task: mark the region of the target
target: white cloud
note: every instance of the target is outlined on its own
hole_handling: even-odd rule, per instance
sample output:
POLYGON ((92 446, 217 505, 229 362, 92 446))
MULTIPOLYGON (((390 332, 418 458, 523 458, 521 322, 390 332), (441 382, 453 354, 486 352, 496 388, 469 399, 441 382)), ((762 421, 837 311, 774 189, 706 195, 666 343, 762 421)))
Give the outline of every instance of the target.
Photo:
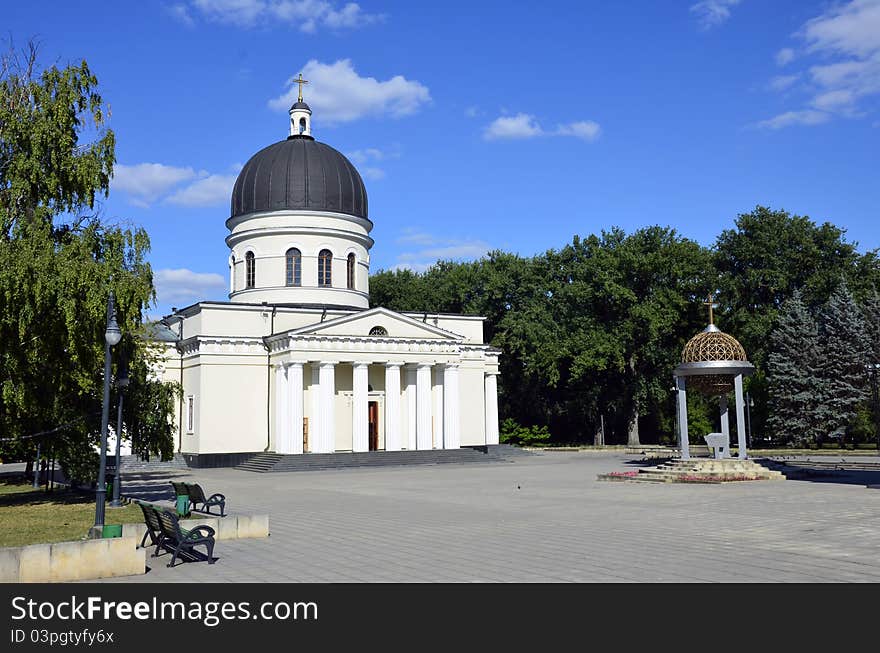
POLYGON ((210 174, 199 179, 169 196, 165 200, 174 204, 192 207, 217 206, 229 202, 237 175, 210 174))
POLYGON ((593 121, 579 121, 560 125, 553 131, 545 131, 538 122, 535 116, 523 113, 519 113, 514 116, 501 116, 488 125, 483 132, 483 139, 488 140, 509 140, 533 138, 543 136, 572 136, 588 141, 595 140, 601 133, 600 125, 593 121))
POLYGON ((193 15, 197 14, 209 21, 244 28, 252 28, 272 24, 282 23, 296 28, 305 33, 315 33, 320 26, 333 30, 354 29, 383 21, 385 17, 381 14, 369 14, 364 12, 357 3, 349 2, 343 5, 329 0, 190 0, 189 4, 179 4, 172 7, 172 14, 187 24, 193 24, 193 15))
POLYGON ((778 91, 782 91, 789 88, 800 78, 800 74, 792 74, 794 75, 777 76, 771 79, 769 86, 771 90, 778 91))
POLYGON ((375 165, 375 163, 390 158, 399 158, 399 152, 393 152, 389 153, 375 148, 367 148, 365 149, 355 150, 347 153, 347 157, 357 165, 359 171, 363 177, 369 180, 380 180, 385 178, 386 174, 385 170, 375 165))
POLYGON ((564 125, 560 125, 555 132, 559 135, 573 136, 588 141, 595 140, 600 135, 601 131, 599 124, 593 121, 580 121, 564 125))
POLYGON ((780 66, 784 66, 794 60, 795 56, 795 51, 791 48, 786 47, 779 50, 775 56, 776 63, 780 66))
POLYGON ((811 110, 785 112, 770 119, 759 122, 756 126, 771 129, 778 129, 794 125, 816 125, 829 121, 830 115, 826 112, 811 110))
POLYGON ((808 21, 803 27, 802 36, 807 42, 809 50, 815 52, 832 52, 864 58, 874 54, 880 47, 880 0, 852 0, 844 5, 835 5, 819 16, 808 21))
POLYGON ((723 23, 730 18, 730 8, 738 4, 740 0, 702 0, 690 6, 690 12, 696 15, 702 29, 707 30, 723 23))
POLYGON ((534 116, 528 114, 520 113, 514 116, 502 116, 496 119, 489 125, 485 129, 483 135, 486 140, 511 139, 518 139, 531 138, 543 135, 544 132, 538 124, 534 116))
POLYGON ((807 21, 795 36, 806 44, 805 53, 819 59, 803 71, 812 83, 809 88, 812 95, 805 103, 812 108, 788 112, 759 124, 766 126, 809 125, 820 124, 835 116, 853 117, 863 115, 859 108, 860 100, 880 94, 880 0, 850 0, 849 2, 834 4, 819 15, 807 21))
POLYGON ((142 163, 134 165, 118 164, 114 166, 114 174, 111 184, 111 189, 122 191, 129 195, 132 202, 140 206, 147 206, 155 201, 173 187, 182 182, 196 177, 197 173, 190 167, 185 168, 165 165, 158 163, 142 163))
POLYGON ((225 296, 228 289, 227 281, 221 275, 214 273, 197 273, 182 267, 181 269, 161 269, 156 271, 154 279, 157 295, 157 303, 161 305, 179 304, 186 305, 202 300, 225 296))
MULTIPOLYGON (((332 64, 325 64, 313 59, 307 62, 301 72, 309 84, 304 94, 317 119, 327 123, 349 122, 366 116, 385 115, 400 117, 412 114, 431 101, 429 89, 419 82, 397 75, 385 81, 380 81, 372 77, 362 77, 358 75, 349 59, 339 60, 332 64)), ((292 76, 286 83, 292 85, 284 94, 269 101, 269 108, 286 112, 296 100, 298 87, 294 85, 292 76)))
POLYGON ((478 259, 487 254, 490 248, 488 244, 479 239, 442 237, 426 232, 413 229, 407 229, 395 240, 398 244, 412 247, 413 248, 398 255, 396 264, 392 266, 392 270, 407 269, 417 272, 423 272, 440 260, 469 260, 478 259))
POLYGON ((184 206, 211 206, 223 204, 230 200, 232 189, 238 172, 242 167, 239 163, 229 168, 237 174, 213 174, 206 171, 196 171, 190 167, 178 167, 155 163, 142 163, 133 165, 115 165, 111 188, 127 193, 130 202, 138 206, 146 207, 160 200, 184 206))

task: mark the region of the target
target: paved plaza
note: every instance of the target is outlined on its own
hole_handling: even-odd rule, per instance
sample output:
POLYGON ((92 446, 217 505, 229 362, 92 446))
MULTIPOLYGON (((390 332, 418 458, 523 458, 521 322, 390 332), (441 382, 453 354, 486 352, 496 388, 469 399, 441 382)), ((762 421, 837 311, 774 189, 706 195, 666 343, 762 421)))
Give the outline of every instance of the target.
POLYGON ((151 472, 140 477, 145 489, 170 493, 167 478, 195 479, 209 492, 224 492, 230 512, 269 513, 271 537, 265 539, 221 541, 216 544, 217 564, 189 563, 166 569, 167 557, 147 560, 152 569, 143 576, 109 579, 105 582, 601 582, 767 582, 880 581, 880 491, 835 475, 804 480, 729 483, 724 485, 648 484, 596 481, 597 473, 633 469, 634 457, 611 453, 547 452, 502 463, 373 468, 332 471, 261 474, 228 469, 151 472))

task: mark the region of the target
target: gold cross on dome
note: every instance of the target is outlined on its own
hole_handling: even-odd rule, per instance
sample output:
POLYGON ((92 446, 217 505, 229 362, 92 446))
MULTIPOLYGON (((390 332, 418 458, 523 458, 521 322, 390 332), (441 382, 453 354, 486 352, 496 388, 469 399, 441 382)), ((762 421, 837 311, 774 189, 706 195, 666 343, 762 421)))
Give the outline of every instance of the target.
POLYGON ((714 294, 710 292, 707 297, 707 301, 703 302, 703 304, 709 306, 709 323, 714 325, 714 316, 713 309, 719 305, 714 302, 714 294))
POLYGON ((302 78, 302 73, 299 73, 298 78, 293 79, 293 82, 299 84, 298 97, 298 101, 301 102, 303 101, 302 90, 304 84, 310 83, 302 78))

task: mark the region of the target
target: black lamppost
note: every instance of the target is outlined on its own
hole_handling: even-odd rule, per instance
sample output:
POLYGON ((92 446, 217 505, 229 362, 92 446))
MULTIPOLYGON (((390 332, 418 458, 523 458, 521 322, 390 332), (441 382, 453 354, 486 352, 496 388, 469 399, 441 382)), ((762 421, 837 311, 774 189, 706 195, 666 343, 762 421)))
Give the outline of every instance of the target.
POLYGON ((122 436, 122 428, 123 398, 129 383, 127 367, 127 362, 124 354, 120 354, 118 363, 116 384, 118 395, 118 409, 116 435, 115 460, 115 470, 113 486, 113 493, 110 505, 117 508, 121 505, 120 498, 120 482, 121 463, 120 448, 122 436))
POLYGON ((108 299, 107 312, 107 323, 105 331, 105 351, 104 384, 102 410, 100 457, 96 494, 96 505, 95 526, 101 528, 104 524, 106 495, 105 478, 106 455, 109 415, 111 362, 111 348, 121 341, 122 334, 116 321, 114 294, 111 289, 108 299))

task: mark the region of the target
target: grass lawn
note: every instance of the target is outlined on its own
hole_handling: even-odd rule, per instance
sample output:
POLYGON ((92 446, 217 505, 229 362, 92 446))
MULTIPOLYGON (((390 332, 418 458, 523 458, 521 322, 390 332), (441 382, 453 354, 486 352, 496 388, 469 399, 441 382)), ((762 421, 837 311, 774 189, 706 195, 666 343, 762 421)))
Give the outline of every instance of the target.
MULTIPOLYGON (((47 493, 44 489, 34 490, 30 483, 18 477, 0 477, 0 546, 17 546, 39 543, 49 543, 85 539, 95 517, 95 495, 71 490, 61 486, 47 493)), ((112 524, 139 522, 143 519, 140 509, 134 504, 117 508, 109 507, 109 498, 105 514, 105 523, 112 524)))

